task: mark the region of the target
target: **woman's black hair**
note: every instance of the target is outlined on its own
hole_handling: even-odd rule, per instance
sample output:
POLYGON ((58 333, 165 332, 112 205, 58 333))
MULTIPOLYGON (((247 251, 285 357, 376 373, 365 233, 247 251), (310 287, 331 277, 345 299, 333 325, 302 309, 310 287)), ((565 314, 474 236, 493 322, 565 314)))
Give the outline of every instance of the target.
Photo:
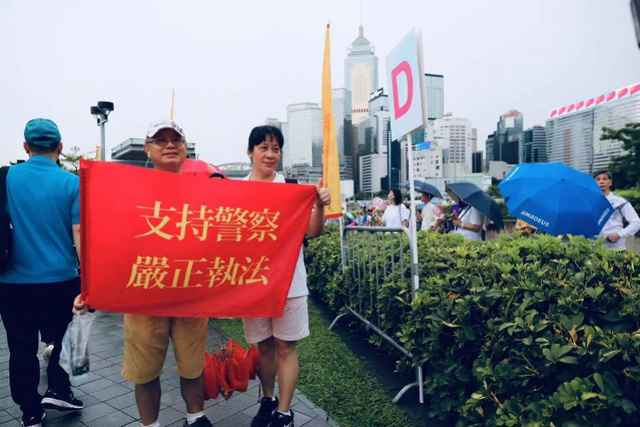
POLYGON ((284 138, 282 133, 280 129, 274 126, 266 125, 254 127, 250 133, 248 141, 248 152, 252 152, 255 146, 259 145, 269 138, 269 137, 275 139, 281 150, 284 144, 284 138))
POLYGON ((395 205, 399 205, 402 204, 403 200, 402 194, 400 190, 396 188, 392 188, 390 191, 393 193, 394 197, 394 201, 395 205))

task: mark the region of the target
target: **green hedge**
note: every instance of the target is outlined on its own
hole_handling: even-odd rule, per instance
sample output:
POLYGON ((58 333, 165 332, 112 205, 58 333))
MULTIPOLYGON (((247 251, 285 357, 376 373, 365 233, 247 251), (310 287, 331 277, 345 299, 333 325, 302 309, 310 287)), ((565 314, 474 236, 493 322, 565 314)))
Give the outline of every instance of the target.
MULTIPOLYGON (((381 327, 424 362, 426 373, 427 412, 429 417, 449 425, 466 426, 637 426, 640 415, 640 257, 634 253, 610 251, 597 242, 576 238, 564 242, 550 236, 520 237, 507 235, 491 242, 465 242, 458 236, 421 232, 419 238, 421 288, 412 304, 405 285, 409 269, 386 280, 379 295, 388 308, 381 327)), ((341 274, 338 234, 330 233, 312 241, 306 251, 309 282, 313 292, 333 310, 339 311, 345 300, 345 291, 351 283, 341 274)), ((398 366, 408 369, 406 362, 398 361, 398 366)), ((372 336, 371 343, 384 345, 372 336)))

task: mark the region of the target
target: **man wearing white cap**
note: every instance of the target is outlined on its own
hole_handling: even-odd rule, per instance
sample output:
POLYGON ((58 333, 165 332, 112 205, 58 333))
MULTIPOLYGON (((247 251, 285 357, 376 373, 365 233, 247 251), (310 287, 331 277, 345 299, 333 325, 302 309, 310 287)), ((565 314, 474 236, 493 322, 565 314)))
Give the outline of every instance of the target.
MULTIPOLYGON (((212 427, 211 423, 204 413, 203 379, 204 359, 208 330, 208 318, 162 317, 133 314, 124 314, 124 351, 122 376, 135 385, 135 396, 143 427, 160 427, 159 417, 161 393, 160 378, 170 340, 175 352, 177 369, 180 377, 180 388, 187 410, 185 426, 192 427, 212 427)), ((217 171, 203 162, 197 161, 185 167, 187 156, 186 137, 181 127, 173 121, 164 121, 152 125, 146 134, 144 150, 155 169, 173 173, 201 173, 209 177, 217 175, 217 171)), ((76 309, 87 309, 79 296, 75 304, 76 309)))

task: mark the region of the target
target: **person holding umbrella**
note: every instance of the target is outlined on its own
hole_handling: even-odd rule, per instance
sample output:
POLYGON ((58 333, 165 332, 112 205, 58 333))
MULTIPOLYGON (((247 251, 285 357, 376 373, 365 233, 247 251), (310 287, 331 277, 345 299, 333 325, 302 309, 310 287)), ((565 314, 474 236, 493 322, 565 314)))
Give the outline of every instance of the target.
POLYGON ((468 182, 447 183, 447 191, 452 198, 458 202, 461 209, 460 213, 454 217, 453 224, 455 228, 453 232, 463 235, 466 239, 473 240, 483 240, 482 235, 482 229, 486 218, 494 223, 497 230, 501 229, 503 225, 502 220, 502 214, 500 208, 494 200, 477 186, 468 182))
POLYGON ((542 163, 522 164, 515 166, 499 185, 499 189, 505 200, 509 212, 514 216, 536 227, 538 231, 557 236, 573 235, 591 238, 598 236, 614 210, 611 204, 603 195, 591 176, 561 163, 542 163))
POLYGON ((625 199, 611 192, 613 184, 612 176, 609 171, 605 170, 594 173, 594 178, 598 186, 615 211, 609 218, 600 232, 599 237, 603 239, 607 247, 613 249, 625 249, 625 238, 635 235, 640 229, 640 219, 638 214, 630 203, 625 199), (626 227, 624 225, 624 220, 628 221, 626 227))
POLYGON ((481 232, 484 221, 484 217, 480 211, 462 199, 458 198, 454 193, 453 197, 458 199, 458 204, 461 208, 460 214, 454 217, 453 222, 455 229, 451 232, 462 235, 465 239, 472 240, 482 240, 482 236, 481 232))

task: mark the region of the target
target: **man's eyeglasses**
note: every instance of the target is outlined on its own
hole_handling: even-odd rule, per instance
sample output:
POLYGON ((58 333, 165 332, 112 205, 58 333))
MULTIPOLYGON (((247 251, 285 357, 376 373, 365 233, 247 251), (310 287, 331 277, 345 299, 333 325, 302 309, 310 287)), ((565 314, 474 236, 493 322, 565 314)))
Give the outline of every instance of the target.
POLYGON ((185 142, 184 139, 164 139, 152 138, 148 141, 158 146, 163 147, 167 146, 170 143, 175 146, 177 147, 182 145, 186 143, 185 142))

